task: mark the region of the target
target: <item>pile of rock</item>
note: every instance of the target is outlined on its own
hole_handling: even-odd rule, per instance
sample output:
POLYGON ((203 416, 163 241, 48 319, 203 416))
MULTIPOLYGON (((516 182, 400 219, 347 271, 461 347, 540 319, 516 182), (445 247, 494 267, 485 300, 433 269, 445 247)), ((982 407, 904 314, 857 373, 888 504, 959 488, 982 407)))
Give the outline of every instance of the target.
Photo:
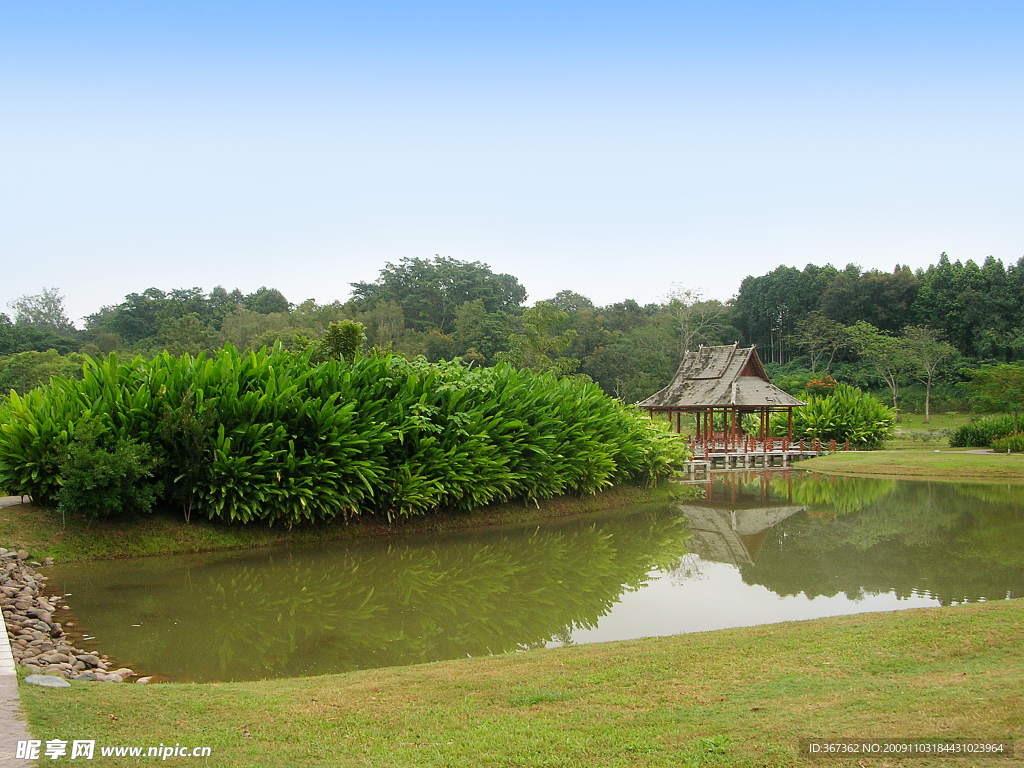
MULTIPOLYGON (((66 637, 60 623, 52 618, 62 598, 58 596, 44 597, 41 589, 47 578, 34 570, 40 563, 27 563, 28 553, 24 551, 10 551, 0 547, 0 607, 6 624, 14 659, 31 672, 58 676, 70 679, 121 682, 134 676, 134 672, 126 667, 110 671, 107 657, 90 653, 73 647, 66 637)), ((47 558, 46 565, 52 564, 52 560, 47 558)))

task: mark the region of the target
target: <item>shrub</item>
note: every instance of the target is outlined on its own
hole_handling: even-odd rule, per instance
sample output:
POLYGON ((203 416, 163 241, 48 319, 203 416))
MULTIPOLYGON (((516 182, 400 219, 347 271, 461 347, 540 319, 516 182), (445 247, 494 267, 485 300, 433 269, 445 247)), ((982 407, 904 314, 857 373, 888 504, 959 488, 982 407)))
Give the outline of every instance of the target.
POLYGON ((68 511, 98 517, 105 517, 130 512, 148 513, 152 510, 161 486, 150 482, 155 466, 150 447, 119 438, 109 450, 99 443, 104 431, 95 422, 83 421, 77 428, 59 463, 62 486, 57 494, 57 501, 68 511))
POLYGON ((993 442, 1014 432, 1014 420, 1012 415, 993 415, 973 420, 953 430, 948 441, 951 447, 994 447, 993 442))
POLYGON ((465 509, 514 498, 532 500, 570 493, 589 493, 630 480, 650 481, 683 468, 685 442, 652 424, 636 409, 609 398, 593 383, 515 369, 507 365, 478 370, 457 362, 433 364, 392 355, 374 355, 312 363, 310 350, 297 355, 278 348, 243 356, 228 346, 209 357, 162 354, 150 361, 108 359, 88 362, 82 381, 60 378, 23 396, 14 395, 0 411, 0 483, 15 493, 24 493, 44 502, 55 499, 64 480, 59 460, 79 424, 95 420, 107 447, 137 441, 159 462, 159 475, 149 479, 155 492, 213 520, 296 523, 377 512, 391 518, 425 514, 443 507, 465 509))
MULTIPOLYGON (((876 448, 893 435, 895 420, 894 411, 872 396, 855 387, 844 384, 836 384, 827 396, 809 396, 806 406, 793 410, 793 435, 795 440, 808 439, 835 440, 839 442, 849 441, 852 445, 863 448, 876 448)), ((774 414, 771 421, 772 435, 782 436, 787 434, 788 420, 786 414, 774 414)))
POLYGON ((1017 432, 997 438, 992 441, 991 446, 996 452, 1010 452, 1015 453, 1024 452, 1024 433, 1017 432))

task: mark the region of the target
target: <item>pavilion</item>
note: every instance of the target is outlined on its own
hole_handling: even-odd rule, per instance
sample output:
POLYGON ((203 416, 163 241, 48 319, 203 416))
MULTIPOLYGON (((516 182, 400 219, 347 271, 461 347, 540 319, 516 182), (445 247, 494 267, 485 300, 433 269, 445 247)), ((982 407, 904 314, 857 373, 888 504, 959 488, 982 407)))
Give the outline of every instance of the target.
POLYGON ((695 352, 687 351, 671 383, 663 389, 637 404, 652 416, 656 412, 669 414, 677 432, 681 432, 681 418, 683 413, 695 414, 697 426, 695 441, 712 446, 722 443, 725 453, 736 452, 747 437, 743 430, 742 419, 745 414, 756 414, 760 417, 757 439, 764 441, 768 436, 768 421, 772 412, 788 412, 788 443, 793 441, 793 408, 804 406, 803 402, 771 384, 754 347, 740 348, 735 345, 701 347, 695 352))

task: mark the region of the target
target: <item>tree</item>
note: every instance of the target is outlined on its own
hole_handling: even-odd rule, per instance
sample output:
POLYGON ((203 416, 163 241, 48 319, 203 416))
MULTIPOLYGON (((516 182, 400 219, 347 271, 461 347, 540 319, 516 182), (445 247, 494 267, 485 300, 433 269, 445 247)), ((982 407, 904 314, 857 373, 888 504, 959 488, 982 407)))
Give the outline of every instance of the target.
POLYGON ((291 305, 279 290, 263 286, 245 298, 246 307, 259 314, 288 313, 291 305))
POLYGON ((164 348, 173 355, 178 356, 186 353, 194 357, 205 351, 213 350, 217 345, 217 334, 203 324, 198 315, 194 314, 187 314, 163 324, 160 333, 160 340, 164 348))
POLYGON ((558 333, 558 326, 566 323, 569 318, 568 314, 556 309, 546 302, 542 301, 524 311, 523 318, 523 334, 512 334, 509 338, 509 350, 497 354, 498 359, 520 368, 525 368, 539 372, 553 371, 562 375, 571 374, 579 365, 579 360, 564 356, 576 336, 575 330, 568 330, 558 333))
POLYGON ((329 360, 344 360, 351 363, 355 358, 366 340, 363 324, 349 320, 343 320, 339 322, 331 322, 324 336, 312 344, 313 350, 310 358, 311 362, 318 363, 325 362, 329 360))
POLYGON ((704 300, 700 291, 675 284, 672 291, 667 296, 668 301, 664 311, 675 320, 679 333, 679 347, 680 355, 691 350, 694 344, 709 340, 710 336, 722 330, 725 307, 717 300, 704 300))
POLYGON ((478 262, 465 262, 446 257, 435 256, 434 260, 404 257, 398 264, 388 263, 374 283, 352 283, 353 299, 361 311, 371 311, 378 303, 392 301, 401 306, 406 323, 416 331, 435 329, 445 335, 454 329, 456 312, 463 303, 480 299, 488 313, 500 312, 517 313, 527 294, 523 287, 513 275, 493 273, 488 265, 478 262))
POLYGON ((956 349, 942 340, 940 331, 924 326, 910 326, 904 329, 903 338, 914 366, 914 377, 924 385, 926 390, 925 405, 925 423, 930 423, 930 393, 934 379, 942 363, 956 353, 956 349))
POLYGON ((793 345, 807 353, 811 361, 811 373, 815 375, 818 362, 828 356, 824 371, 828 371, 837 353, 849 344, 848 334, 845 326, 830 319, 818 310, 808 314, 798 322, 790 341, 793 345))
POLYGON ((914 369, 915 363, 903 340, 880 332, 872 325, 864 321, 858 321, 849 330, 851 340, 858 354, 874 367, 877 373, 891 390, 893 406, 899 420, 898 398, 900 385, 905 375, 914 369))
POLYGON ((981 410, 992 412, 1012 412, 1014 419, 1014 431, 1019 433, 1019 414, 1024 405, 1024 364, 1001 364, 1000 365, 985 367, 971 372, 971 380, 967 385, 974 393, 976 402, 981 410))
POLYGON ((43 288, 40 294, 34 295, 24 295, 10 302, 8 306, 15 311, 14 323, 20 325, 28 325, 63 336, 72 336, 77 329, 67 317, 63 303, 63 297, 56 288, 43 288))

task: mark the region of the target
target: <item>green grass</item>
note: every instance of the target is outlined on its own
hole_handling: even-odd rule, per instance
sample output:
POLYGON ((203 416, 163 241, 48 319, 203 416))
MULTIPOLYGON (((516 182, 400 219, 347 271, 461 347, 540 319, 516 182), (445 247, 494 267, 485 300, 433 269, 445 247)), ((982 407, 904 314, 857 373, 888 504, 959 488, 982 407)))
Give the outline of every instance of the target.
MULTIPOLYGON (((836 737, 883 738, 941 737, 1024 738, 1024 602, 1019 601, 853 616, 616 643, 591 645, 319 677, 230 684, 155 684, 148 686, 76 683, 68 690, 21 686, 22 703, 35 739, 96 739, 99 745, 204 745, 213 748, 206 766, 612 766, 811 766, 797 753, 800 739, 836 737)), ((904 763, 918 768, 952 763, 919 758, 904 763)), ((856 762, 834 759, 827 764, 846 767, 856 762)), ((1014 761, 990 760, 987 765, 1008 766, 1014 761)), ((103 765, 137 764, 108 758, 103 765)), ((955 762, 959 765, 986 765, 985 761, 955 762)))
POLYGON ((527 504, 513 502, 489 506, 472 512, 453 512, 389 523, 381 517, 361 517, 346 525, 341 520, 293 527, 269 527, 265 524, 232 525, 195 519, 187 525, 179 514, 156 514, 119 520, 94 520, 27 504, 0 508, 0 545, 12 549, 26 549, 35 560, 51 557, 60 562, 79 560, 197 552, 321 542, 348 538, 382 536, 429 531, 442 531, 499 525, 535 523, 543 519, 584 514, 640 503, 669 499, 680 491, 678 487, 667 482, 650 489, 620 486, 598 494, 582 497, 564 497, 527 504))
POLYGON ((948 432, 971 420, 972 414, 952 412, 950 413, 933 413, 929 423, 924 423, 924 414, 910 413, 901 413, 894 439, 887 441, 885 446, 886 450, 901 450, 927 448, 949 448, 948 432))
POLYGON ((863 452, 841 452, 800 462, 799 467, 827 473, 886 476, 938 481, 963 482, 1024 482, 1024 454, 973 454, 947 448, 916 449, 918 450, 890 450, 863 452))

